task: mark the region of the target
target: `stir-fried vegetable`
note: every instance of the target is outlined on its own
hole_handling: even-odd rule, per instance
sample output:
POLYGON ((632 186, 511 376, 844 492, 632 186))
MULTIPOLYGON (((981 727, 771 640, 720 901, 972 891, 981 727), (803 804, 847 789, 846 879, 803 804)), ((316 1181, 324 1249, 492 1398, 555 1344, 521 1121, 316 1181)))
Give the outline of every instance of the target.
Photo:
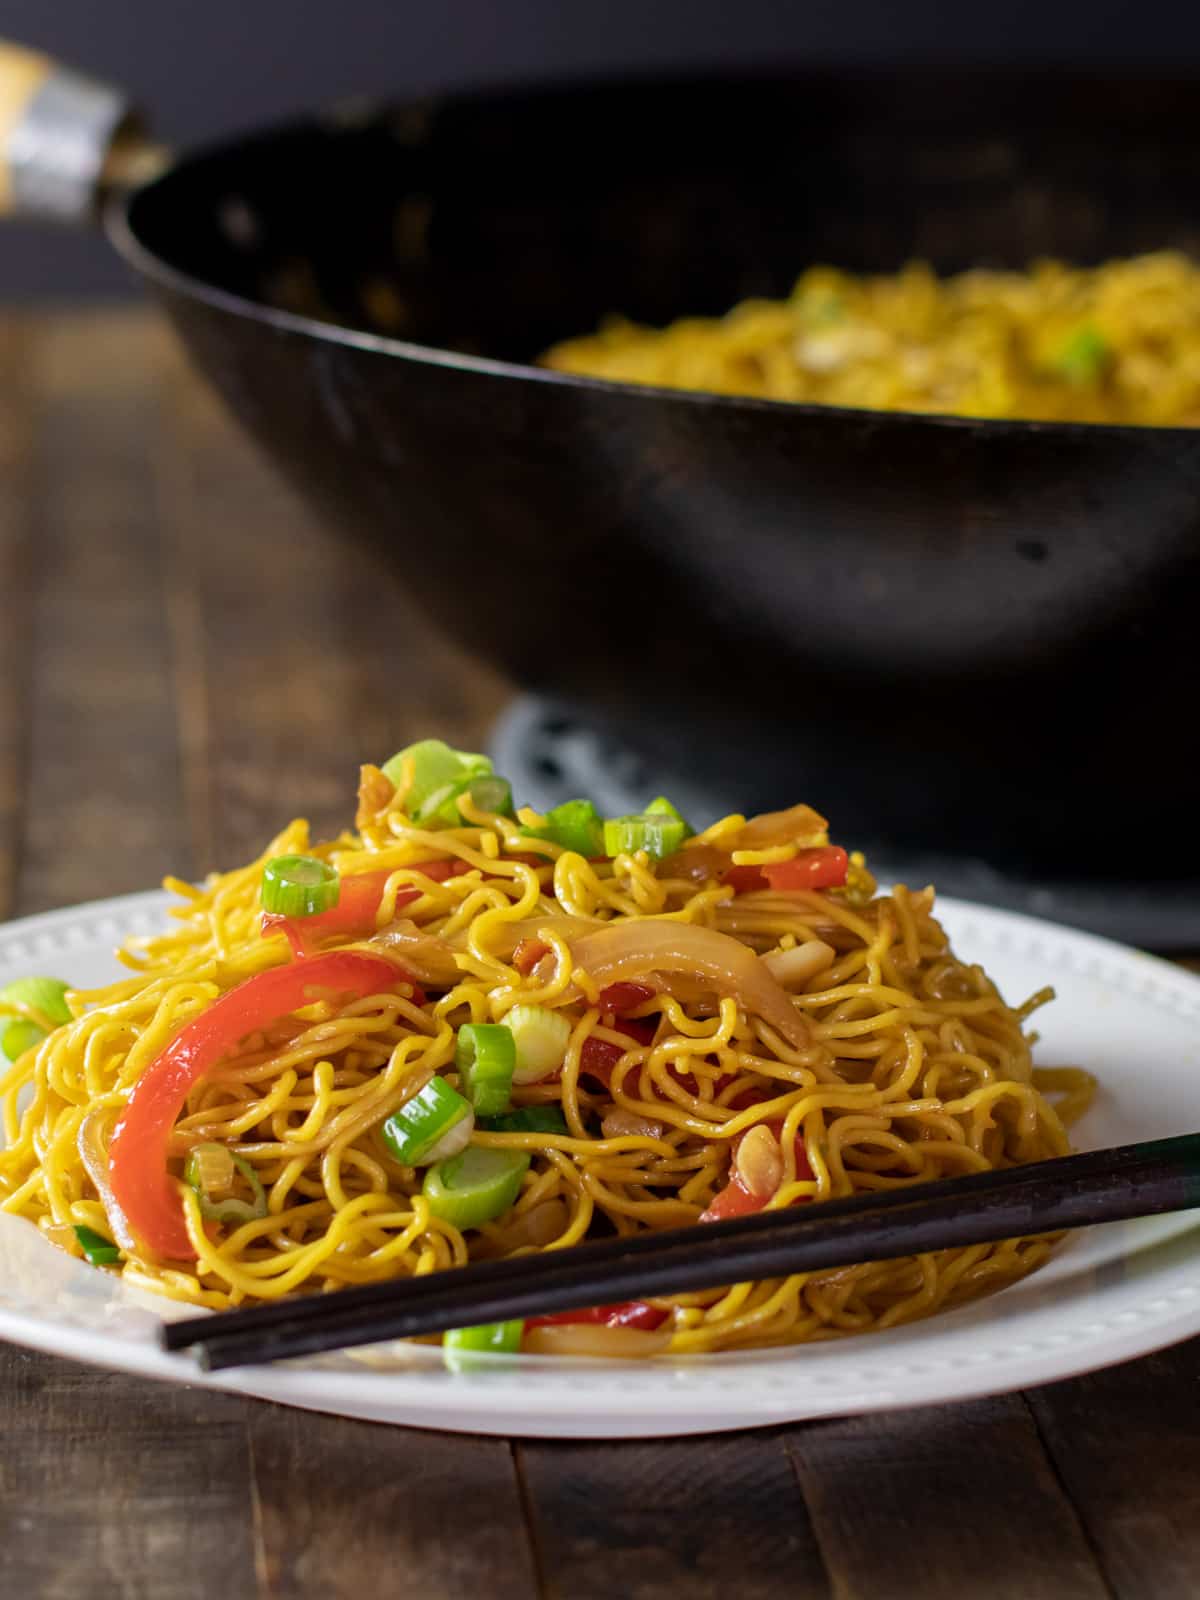
POLYGON ((28 1050, 41 1043, 48 1035, 48 1030, 40 1024, 43 1020, 52 1029, 70 1022, 73 1017, 65 1000, 69 985, 56 977, 34 976, 13 980, 0 991, 0 1001, 36 1012, 40 1020, 24 1017, 13 1019, 0 1031, 0 1048, 13 1063, 28 1050))
POLYGON ((382 773, 401 793, 407 813, 420 822, 443 821, 452 826, 460 820, 456 800, 474 780, 492 777, 493 769, 490 759, 481 754, 458 751, 437 739, 426 739, 405 747, 383 764, 382 773))
POLYGON ((522 1179, 531 1162, 527 1152, 469 1146, 463 1152, 428 1169, 423 1184, 423 1193, 435 1215, 461 1229, 476 1228, 500 1216, 512 1206, 520 1191, 522 1179))
MULTIPOLYGON (((384 869, 340 878, 338 902, 326 910, 303 917, 290 917, 268 912, 261 919, 264 936, 280 931, 287 937, 296 957, 306 955, 326 940, 336 937, 346 939, 361 938, 374 934, 385 889, 396 869, 384 869)), ((453 859, 440 858, 412 864, 409 869, 435 882, 442 882, 464 870, 463 862, 453 859)), ((406 886, 397 891, 394 904, 395 911, 420 898, 422 889, 406 886)))
POLYGON ((498 1116, 479 1117, 477 1124, 481 1131, 501 1133, 545 1133, 566 1135, 569 1130, 563 1113, 558 1105, 532 1105, 518 1108, 498 1116))
POLYGON ((103 1235, 84 1225, 76 1225, 73 1230, 85 1258, 91 1264, 97 1266, 105 1266, 117 1264, 120 1260, 121 1252, 117 1245, 103 1235))
POLYGON ((513 1353, 519 1350, 524 1326, 523 1320, 518 1319, 503 1322, 483 1324, 472 1327, 447 1330, 443 1336, 443 1347, 447 1350, 478 1353, 513 1353))
POLYGON ((571 1034, 571 1022, 562 1013, 539 1006, 519 1004, 508 1013, 508 1022, 515 1043, 516 1059, 513 1081, 521 1086, 543 1081, 561 1066, 571 1034))
POLYGON ((707 927, 662 919, 646 919, 607 926, 571 942, 575 965, 600 985, 639 979, 650 973, 675 973, 691 977, 720 994, 734 997, 746 1011, 762 1018, 798 1049, 809 1043, 807 1025, 785 991, 752 949, 736 938, 707 927))
POLYGON ((224 1145, 214 1142, 206 1142, 193 1147, 185 1168, 185 1180, 197 1195, 202 1215, 207 1219, 225 1223, 238 1224, 266 1216, 268 1208, 264 1187, 251 1163, 224 1145), (249 1200, 235 1194, 236 1179, 239 1175, 250 1192, 249 1200))
POLYGON ((818 890, 845 885, 850 862, 847 852, 839 846, 824 846, 801 851, 791 859, 782 862, 731 867, 724 875, 723 882, 737 894, 768 889, 779 891, 800 890, 818 890))
POLYGON ((307 917, 328 911, 339 903, 339 879, 336 870, 329 864, 311 856, 292 854, 272 858, 264 865, 261 889, 261 899, 264 910, 270 914, 291 917, 307 917))
POLYGON ((641 814, 605 820, 603 835, 605 853, 611 857, 643 851, 651 860, 662 859, 678 851, 686 836, 686 825, 679 816, 647 811, 641 814))
POLYGON ((512 1029, 504 1024, 465 1024, 457 1031, 456 1064, 462 1085, 477 1115, 493 1116, 505 1111, 509 1105, 517 1058, 517 1050, 512 1029))
POLYGON ((107 1163, 113 1197, 144 1249, 158 1256, 182 1260, 195 1258, 178 1199, 167 1169, 167 1141, 192 1087, 246 1036, 325 996, 360 997, 391 992, 409 980, 404 972, 385 957, 346 949, 257 974, 232 989, 191 1020, 139 1077, 113 1134, 107 1163))
POLYGON ((426 1166, 456 1154, 467 1146, 474 1123, 474 1112, 470 1102, 441 1077, 434 1076, 422 1089, 389 1117, 381 1126, 381 1137, 396 1160, 407 1166, 426 1166))
POLYGON ((633 1328, 652 1331, 658 1328, 667 1320, 668 1312, 647 1302, 633 1301, 567 1311, 529 1318, 527 1324, 530 1328, 582 1324, 593 1324, 613 1328, 633 1328))
POLYGON ((593 802, 585 799, 575 799, 563 803, 546 813, 541 826, 522 825, 520 832, 528 837, 545 840, 590 859, 601 855, 604 851, 603 836, 603 821, 593 802))

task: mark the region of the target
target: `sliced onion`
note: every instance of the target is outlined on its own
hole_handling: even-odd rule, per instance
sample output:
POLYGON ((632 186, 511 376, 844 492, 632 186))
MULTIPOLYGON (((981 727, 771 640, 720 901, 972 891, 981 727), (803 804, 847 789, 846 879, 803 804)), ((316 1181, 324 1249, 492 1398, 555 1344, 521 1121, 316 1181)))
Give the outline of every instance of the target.
POLYGON ((82 1162, 97 1192, 115 1242, 128 1253, 137 1254, 138 1244, 123 1211, 117 1202, 110 1184, 107 1139, 112 1129, 106 1125, 114 1118, 114 1112, 110 1109, 92 1111, 81 1123, 77 1136, 77 1148, 82 1162))
POLYGON ((622 1107, 615 1107, 602 1118, 601 1129, 604 1138, 609 1139, 628 1136, 645 1137, 661 1140, 664 1134, 664 1125, 622 1107))
POLYGON ((684 879, 695 884, 702 884, 710 879, 720 880, 731 865, 729 852, 707 844, 694 844, 683 848, 677 852, 663 859, 658 865, 656 874, 659 879, 684 879))
POLYGON ((722 841, 731 851, 768 849, 779 845, 795 843, 802 846, 811 841, 823 841, 828 831, 828 821, 808 805, 800 804, 780 811, 760 814, 744 823, 734 836, 722 841))
POLYGON ((810 939, 789 949, 772 951, 762 957, 763 962, 785 989, 797 988, 819 973, 828 969, 836 959, 836 951, 821 939, 810 939))
POLYGON ((638 980, 655 971, 699 980, 718 993, 734 998, 747 1013, 757 1015, 776 1029, 793 1047, 802 1048, 810 1042, 807 1024, 773 974, 747 945, 727 934, 706 927, 674 921, 651 919, 609 924, 572 942, 574 964, 602 987, 619 980, 638 980))
POLYGON ((544 1325, 526 1329, 522 1341, 522 1353, 614 1359, 641 1359, 661 1353, 668 1347, 671 1337, 669 1332, 578 1323, 574 1324, 544 1325))
POLYGON ((394 954, 415 977, 432 988, 449 989, 457 983, 461 976, 451 945, 438 936, 427 932, 409 919, 397 918, 367 941, 369 945, 388 954, 394 954))

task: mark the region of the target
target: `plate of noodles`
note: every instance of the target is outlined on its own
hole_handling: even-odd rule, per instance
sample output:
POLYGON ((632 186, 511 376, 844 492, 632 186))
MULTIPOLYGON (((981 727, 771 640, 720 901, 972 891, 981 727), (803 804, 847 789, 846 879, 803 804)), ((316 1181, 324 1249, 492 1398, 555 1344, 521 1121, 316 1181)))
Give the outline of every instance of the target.
POLYGON ((157 1344, 162 1319, 444 1270, 462 1263, 879 1190, 1192 1129, 1200 1054, 1200 979, 1103 939, 897 885, 883 890, 810 806, 722 819, 697 833, 663 796, 635 816, 603 818, 583 799, 541 815, 519 808, 486 759, 427 739, 362 772, 354 828, 320 842, 295 820, 250 864, 150 893, 48 914, 0 928, 0 1046, 8 1057, 0 1167, 0 1336, 85 1362, 372 1419, 488 1433, 609 1437, 689 1433, 953 1399, 1043 1382, 1140 1354, 1200 1331, 1200 1235, 1186 1214, 506 1323, 280 1365, 207 1374, 157 1344))

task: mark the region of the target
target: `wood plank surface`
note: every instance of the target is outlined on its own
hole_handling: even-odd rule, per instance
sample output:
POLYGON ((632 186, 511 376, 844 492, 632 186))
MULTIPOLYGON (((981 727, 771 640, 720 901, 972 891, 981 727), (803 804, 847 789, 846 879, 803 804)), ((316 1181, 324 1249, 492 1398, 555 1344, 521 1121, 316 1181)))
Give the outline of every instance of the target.
POLYGON ((478 1593, 490 1600, 529 1600, 538 1592, 509 1446, 505 1441, 406 1429, 263 1406, 251 1405, 248 1417, 253 1456, 261 1594, 275 1600, 307 1600, 311 1595, 353 1600, 394 1596, 414 1600, 456 1600, 478 1593))
POLYGON ((955 1600, 964 1595, 990 1600, 1109 1600, 1111 1591, 1094 1558, 1076 1512, 1059 1484, 1021 1397, 1005 1397, 816 1424, 789 1430, 786 1436, 821 1548, 835 1580, 838 1600, 955 1600))
POLYGON ((1200 1341, 1195 1340, 1143 1359, 1031 1392, 1027 1399, 1050 1455, 1114 1589, 1124 1600, 1192 1600, 1200 1591, 1200 1341))
POLYGON ((516 1448, 545 1600, 656 1600, 669 1596, 691 1600, 823 1600, 833 1592, 782 1438, 772 1431, 681 1439, 606 1443, 522 1443, 516 1448))
MULTIPOLYGON (((751 1433, 632 1443, 510 1442, 387 1428, 199 1390, 159 1387, 0 1345, 0 1596, 307 1600, 311 1596, 605 1600, 786 1599, 1182 1600, 1200 1588, 1200 1340, 1160 1356, 1027 1395, 751 1433)), ((151 885, 167 870, 190 874, 251 856, 295 813, 329 831, 349 814, 358 765, 430 731, 478 748, 509 688, 421 618, 396 574, 310 517, 198 386, 152 314, 0 318, 0 917, 151 885)))

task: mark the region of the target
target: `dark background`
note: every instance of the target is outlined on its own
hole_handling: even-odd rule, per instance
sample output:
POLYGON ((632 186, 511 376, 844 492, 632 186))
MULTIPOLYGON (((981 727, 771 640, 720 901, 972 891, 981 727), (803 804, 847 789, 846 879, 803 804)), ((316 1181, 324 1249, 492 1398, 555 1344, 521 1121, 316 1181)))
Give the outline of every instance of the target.
MULTIPOLYGON (((631 0, 350 0, 320 4, 295 0, 2 0, 0 34, 46 50, 131 88, 164 138, 182 146, 320 102, 360 93, 404 94, 469 83, 576 76, 628 69, 777 61, 880 62, 896 58, 1044 64, 1140 64, 1200 70, 1200 7, 1154 0, 1136 5, 1125 0, 958 0, 631 0)), ((129 278, 98 239, 22 225, 7 228, 0 243, 0 296, 21 298, 129 292, 129 278)))

